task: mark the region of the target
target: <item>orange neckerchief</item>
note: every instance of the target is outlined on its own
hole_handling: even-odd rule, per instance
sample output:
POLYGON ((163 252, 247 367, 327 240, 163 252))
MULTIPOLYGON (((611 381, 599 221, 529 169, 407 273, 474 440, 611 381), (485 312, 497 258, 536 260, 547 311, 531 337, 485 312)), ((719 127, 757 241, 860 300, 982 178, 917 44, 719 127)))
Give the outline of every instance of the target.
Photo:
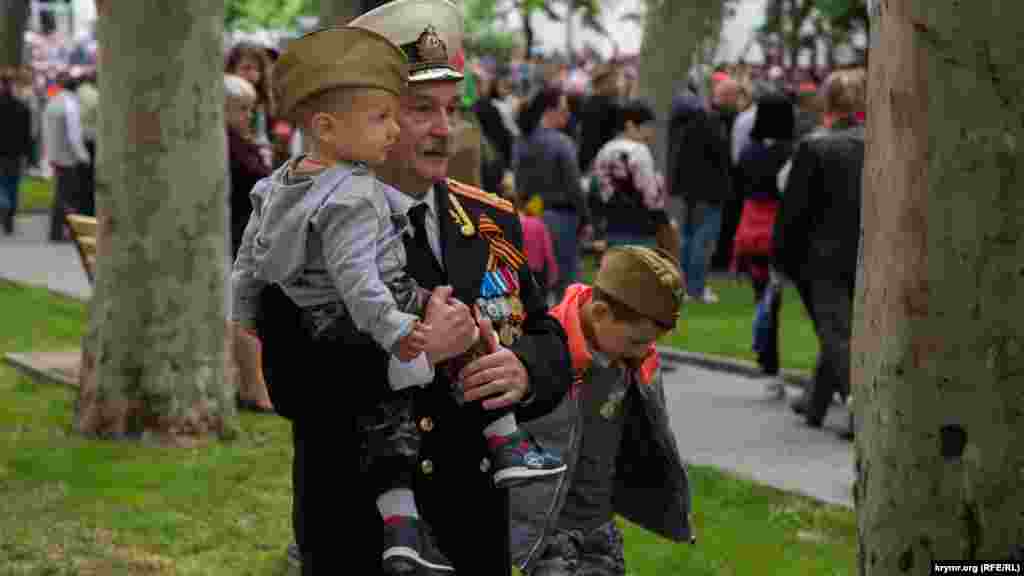
MULTIPOLYGON (((593 358, 583 330, 580 309, 591 300, 593 292, 592 287, 581 284, 572 284, 567 288, 562 302, 551 309, 550 314, 560 322, 568 337, 568 345, 574 373, 578 380, 590 368, 593 358)), ((659 364, 659 357, 655 347, 652 343, 640 364, 636 374, 638 381, 644 384, 651 384, 659 364)))

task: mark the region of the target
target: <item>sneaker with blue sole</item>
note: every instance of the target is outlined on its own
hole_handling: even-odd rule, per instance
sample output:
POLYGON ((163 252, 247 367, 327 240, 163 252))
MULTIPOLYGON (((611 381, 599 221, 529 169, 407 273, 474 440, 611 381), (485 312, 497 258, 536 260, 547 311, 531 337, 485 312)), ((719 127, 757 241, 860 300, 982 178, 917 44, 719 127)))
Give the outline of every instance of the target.
POLYGON ((500 488, 514 487, 557 476, 565 472, 566 468, 560 457, 541 447, 534 438, 525 431, 521 429, 511 435, 488 441, 492 451, 494 465, 493 480, 495 485, 500 488))

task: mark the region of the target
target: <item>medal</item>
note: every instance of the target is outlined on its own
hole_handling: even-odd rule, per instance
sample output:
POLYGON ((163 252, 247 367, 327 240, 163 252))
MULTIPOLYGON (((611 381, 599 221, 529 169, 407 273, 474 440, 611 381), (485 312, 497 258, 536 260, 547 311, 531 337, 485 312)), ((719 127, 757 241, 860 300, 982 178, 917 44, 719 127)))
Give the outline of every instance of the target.
POLYGON ((517 279, 515 275, 508 266, 504 266, 499 269, 499 273, 504 280, 508 287, 511 288, 511 292, 518 292, 518 286, 517 279))
POLYGON ((523 316, 523 306, 521 300, 516 296, 514 296, 509 299, 510 311, 510 315, 516 315, 523 316))
POLYGON ((486 307, 487 313, 491 320, 494 322, 500 321, 502 319, 501 308, 498 300, 491 300, 487 302, 486 307))
POLYGON ((499 271, 491 274, 493 278, 495 284, 500 291, 500 295, 504 295, 509 293, 509 286, 506 279, 504 278, 499 269, 499 271))
POLYGON ((512 311, 511 306, 507 298, 501 298, 498 302, 502 319, 505 319, 511 316, 512 311))
POLYGON ((510 346, 513 342, 513 332, 511 323, 506 323, 501 327, 499 335, 502 345, 506 346, 510 346))
POLYGON ((481 294, 486 300, 500 294, 497 286, 495 285, 493 277, 490 272, 485 272, 481 285, 481 294))

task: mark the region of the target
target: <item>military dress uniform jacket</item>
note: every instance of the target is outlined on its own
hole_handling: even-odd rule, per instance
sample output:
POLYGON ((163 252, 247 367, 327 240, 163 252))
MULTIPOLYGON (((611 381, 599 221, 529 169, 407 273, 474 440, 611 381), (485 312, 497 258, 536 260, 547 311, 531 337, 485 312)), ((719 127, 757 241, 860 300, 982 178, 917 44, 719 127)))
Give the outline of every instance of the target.
MULTIPOLYGON (((341 343, 319 348, 303 338, 297 309, 272 286, 262 295, 260 329, 264 344, 265 375, 270 389, 287 389, 293 400, 292 419, 302 422, 307 432, 307 524, 313 524, 308 537, 320 566, 342 565, 344 573, 377 575, 383 548, 381 518, 376 508, 374 487, 360 480, 354 416, 371 409, 390 390, 387 381, 389 355, 349 324, 341 343), (356 541, 344 536, 340 523, 355 529, 356 541)), ((509 516, 509 491, 493 488, 488 451, 479 419, 468 417, 469 407, 456 404, 447 371, 439 365, 433 383, 416 393, 414 412, 423 439, 414 490, 420 515, 431 525, 438 544, 460 573, 502 576, 510 573, 509 516)), ((427 290, 443 284, 454 286, 454 296, 470 306, 486 291, 494 292, 495 273, 488 274, 495 244, 522 248, 522 235, 517 213, 509 202, 452 180, 432 187, 440 228, 443 269, 431 258, 416 257, 410 248, 406 271, 427 290)), ((535 282, 524 261, 511 279, 502 266, 502 285, 516 289, 522 309, 517 326, 506 328, 503 322, 495 323, 507 346, 525 364, 531 384, 531 398, 515 410, 519 422, 531 421, 552 411, 565 397, 571 382, 570 361, 565 333, 540 300, 535 282)))

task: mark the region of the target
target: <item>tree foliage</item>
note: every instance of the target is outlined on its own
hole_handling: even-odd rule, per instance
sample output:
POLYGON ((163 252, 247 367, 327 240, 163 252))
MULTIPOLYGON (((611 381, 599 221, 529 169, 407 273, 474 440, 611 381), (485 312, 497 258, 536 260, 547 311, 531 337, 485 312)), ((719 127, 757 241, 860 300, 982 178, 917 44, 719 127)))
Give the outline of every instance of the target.
POLYGON ((827 58, 831 61, 833 57, 832 48, 850 42, 854 34, 868 29, 869 20, 866 0, 768 0, 765 5, 765 22, 758 32, 758 40, 766 52, 780 51, 788 55, 792 64, 796 65, 800 53, 805 50, 816 50, 820 39, 828 48, 827 58))
POLYGON ((312 16, 319 13, 319 0, 228 0, 225 4, 225 29, 234 29, 249 30, 259 28, 267 28, 274 29, 291 27, 298 16, 312 16))
POLYGON ((494 29, 493 23, 514 12, 519 14, 523 22, 523 43, 528 50, 533 44, 531 19, 534 15, 540 13, 557 22, 562 22, 568 13, 580 13, 583 26, 604 35, 608 33, 600 19, 603 4, 610 0, 464 0, 466 36, 470 44, 504 46, 508 44, 510 36, 494 29))

